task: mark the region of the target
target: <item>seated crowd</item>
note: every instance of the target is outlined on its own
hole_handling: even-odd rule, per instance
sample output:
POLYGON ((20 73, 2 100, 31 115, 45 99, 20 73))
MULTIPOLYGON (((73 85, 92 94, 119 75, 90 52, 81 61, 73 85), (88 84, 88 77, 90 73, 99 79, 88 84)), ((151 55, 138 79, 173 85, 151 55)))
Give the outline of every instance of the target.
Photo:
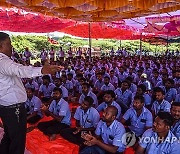
MULTIPOLYGON (((180 64, 178 57, 152 57, 143 56, 141 60, 138 56, 125 56, 93 57, 90 62, 88 56, 84 58, 78 53, 76 57, 70 56, 66 59, 61 55, 54 61, 53 53, 50 58, 50 63, 64 66, 64 69, 54 75, 47 75, 30 79, 22 79, 27 92, 28 100, 24 103, 27 110, 27 120, 29 124, 37 124, 35 126, 52 140, 56 139, 56 134, 60 134, 65 139, 75 144, 79 145, 81 154, 86 154, 123 153, 130 143, 126 135, 126 139, 123 138, 125 133, 134 136, 136 141, 132 146, 137 154, 147 153, 152 154, 163 153, 178 154, 180 149, 180 145, 178 141, 180 138, 180 64), (142 140, 147 137, 151 137, 158 138, 156 142, 147 142, 142 140), (37 122, 44 116, 50 116, 53 120, 42 122, 37 122), (69 104, 73 102, 79 104, 79 107, 71 111, 69 104), (71 127, 71 119, 76 119, 76 127, 71 127), (166 138, 178 138, 172 142, 167 141, 166 138)), ((33 66, 40 66, 44 64, 47 57, 43 52, 41 54, 41 62, 36 62, 33 66)), ((25 63, 29 64, 29 59, 25 59, 25 63)), ((63 52, 61 48, 59 53, 63 52)), ((18 60, 14 57, 12 58, 18 60)))

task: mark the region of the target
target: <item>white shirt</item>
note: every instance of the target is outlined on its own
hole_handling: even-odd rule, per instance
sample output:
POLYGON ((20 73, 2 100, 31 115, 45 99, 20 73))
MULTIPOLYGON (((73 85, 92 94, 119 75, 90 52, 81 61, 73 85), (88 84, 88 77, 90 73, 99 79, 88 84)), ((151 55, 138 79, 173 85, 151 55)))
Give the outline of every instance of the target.
POLYGON ((27 100, 27 95, 25 89, 21 80, 21 78, 31 78, 36 76, 40 76, 42 75, 41 71, 42 67, 23 66, 23 65, 13 62, 8 56, 2 53, 0 53, 0 105, 7 106, 19 103, 24 102, 27 100))

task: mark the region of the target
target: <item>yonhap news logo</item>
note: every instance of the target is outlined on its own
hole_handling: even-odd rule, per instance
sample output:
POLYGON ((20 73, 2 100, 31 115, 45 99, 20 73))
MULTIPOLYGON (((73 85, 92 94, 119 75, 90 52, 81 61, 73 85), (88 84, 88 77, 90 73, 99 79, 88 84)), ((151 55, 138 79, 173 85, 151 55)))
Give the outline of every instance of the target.
POLYGON ((141 143, 150 144, 148 143, 152 144, 151 143, 157 144, 165 142, 171 143, 171 144, 175 142, 176 142, 180 143, 180 138, 175 137, 175 136, 170 137, 166 137, 150 136, 151 137, 147 136, 137 137, 136 138, 135 133, 131 132, 129 132, 125 133, 122 137, 122 142, 125 146, 126 144, 126 147, 130 147, 134 145, 137 142, 135 141, 139 141, 140 145, 141 143))
POLYGON ((134 145, 136 142, 136 137, 134 133, 132 132, 127 132, 129 133, 125 133, 122 137, 122 142, 125 146, 126 144, 126 147, 130 147, 134 145))

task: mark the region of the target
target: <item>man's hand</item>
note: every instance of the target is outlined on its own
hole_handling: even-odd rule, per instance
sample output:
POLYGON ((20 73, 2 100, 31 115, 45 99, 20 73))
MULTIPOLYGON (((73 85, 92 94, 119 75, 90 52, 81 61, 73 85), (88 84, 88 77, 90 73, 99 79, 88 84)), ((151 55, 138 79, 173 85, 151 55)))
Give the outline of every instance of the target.
POLYGON ((64 67, 63 66, 51 65, 47 62, 46 61, 41 71, 43 75, 44 74, 54 74, 59 71, 63 69, 64 67))
POLYGON ((42 104, 41 111, 47 116, 49 116, 51 112, 49 111, 47 106, 43 105, 42 104))
POLYGON ((92 136, 91 132, 88 133, 90 134, 86 133, 81 134, 81 136, 84 140, 89 141, 94 137, 92 136))
POLYGON ((77 133, 81 132, 82 128, 81 127, 77 127, 76 129, 77 130, 72 133, 75 134, 79 134, 77 133))
POLYGON ((85 145, 90 146, 96 145, 98 142, 98 141, 94 136, 90 136, 92 137, 91 140, 87 141, 84 142, 85 145))

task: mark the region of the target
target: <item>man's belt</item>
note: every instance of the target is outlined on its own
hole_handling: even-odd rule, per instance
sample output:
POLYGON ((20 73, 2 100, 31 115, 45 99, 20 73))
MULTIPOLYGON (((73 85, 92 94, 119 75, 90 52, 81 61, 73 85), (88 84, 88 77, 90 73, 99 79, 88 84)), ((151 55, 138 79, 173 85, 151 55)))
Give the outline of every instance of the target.
POLYGON ((23 103, 18 103, 16 104, 15 104, 7 106, 0 105, 0 108, 19 108, 23 106, 25 104, 23 103))

